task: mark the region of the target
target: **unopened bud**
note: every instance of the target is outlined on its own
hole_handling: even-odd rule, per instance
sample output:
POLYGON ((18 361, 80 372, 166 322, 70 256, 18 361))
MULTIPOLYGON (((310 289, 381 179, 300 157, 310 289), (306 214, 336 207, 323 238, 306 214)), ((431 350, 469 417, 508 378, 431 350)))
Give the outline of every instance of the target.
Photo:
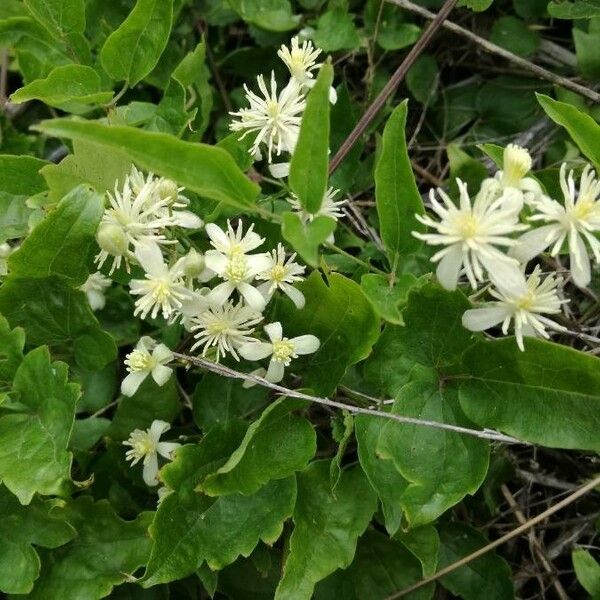
POLYGON ((203 256, 198 252, 194 249, 190 249, 188 253, 185 257, 184 266, 184 273, 186 277, 193 278, 198 276, 204 271, 205 267, 205 261, 203 256))
POLYGON ((101 248, 113 256, 120 256, 126 254, 128 247, 128 242, 127 237, 123 228, 117 225, 101 225, 96 235, 97 242, 101 248))
POLYGON ((179 194, 179 190, 177 184, 173 181, 169 179, 162 179, 157 186, 157 191, 159 196, 161 200, 168 200, 171 204, 177 200, 179 194))

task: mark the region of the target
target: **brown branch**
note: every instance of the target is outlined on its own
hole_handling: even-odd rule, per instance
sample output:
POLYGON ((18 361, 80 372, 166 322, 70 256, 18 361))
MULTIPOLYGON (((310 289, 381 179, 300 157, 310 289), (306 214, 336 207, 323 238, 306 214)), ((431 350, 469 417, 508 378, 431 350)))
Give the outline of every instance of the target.
POLYGON ((382 107, 404 78, 410 68, 429 43, 455 5, 458 0, 446 0, 442 7, 394 73, 388 82, 365 112, 354 128, 342 144, 330 163, 329 170, 330 175, 334 172, 361 136, 382 107))
POLYGON ((371 408, 360 407, 325 398, 310 395, 270 382, 263 378, 249 373, 243 373, 201 357, 194 357, 174 352, 174 357, 220 375, 253 383, 273 390, 283 395, 301 399, 318 404, 347 411, 352 413, 368 415, 395 421, 401 423, 434 428, 449 431, 474 437, 512 444, 530 445, 528 443, 494 431, 486 430, 477 430, 435 421, 423 420, 397 414, 385 412, 371 408))
POLYGON ((564 499, 518 527, 507 534, 442 569, 430 577, 424 579, 402 590, 387 597, 385 600, 395 600, 408 594, 411 592, 439 579, 487 553, 492 550, 518 536, 572 503, 595 488, 600 485, 600 476, 597 477, 580 487, 575 491, 564 499))
MULTIPOLYGON (((444 21, 441 26, 475 43, 487 52, 503 58, 535 75, 540 78, 575 92, 597 103, 600 102, 600 94, 567 78, 560 76, 517 55, 479 36, 451 21, 444 21)), ((409 0, 385 0, 391 3, 428 19, 432 19, 432 25, 438 17, 433 13, 409 0)))

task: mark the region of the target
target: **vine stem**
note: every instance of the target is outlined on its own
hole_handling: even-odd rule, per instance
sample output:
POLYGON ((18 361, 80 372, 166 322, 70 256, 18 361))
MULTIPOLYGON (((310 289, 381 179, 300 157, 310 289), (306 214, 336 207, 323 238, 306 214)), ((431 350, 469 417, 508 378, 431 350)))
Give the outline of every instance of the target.
POLYGON ((173 357, 220 375, 253 383, 273 390, 283 395, 301 399, 318 404, 347 411, 351 413, 369 415, 405 424, 434 428, 485 439, 511 444, 530 445, 526 442, 491 430, 477 430, 441 422, 424 420, 392 413, 385 412, 371 408, 360 407, 327 398, 315 396, 287 388, 278 384, 272 383, 261 377, 248 373, 243 373, 201 357, 193 357, 173 351, 173 357))
POLYGON ((385 600, 395 600, 408 594, 452 572, 527 531, 536 525, 567 506, 594 489, 600 485, 600 476, 597 476, 586 484, 580 487, 561 501, 529 520, 510 532, 476 551, 464 557, 442 569, 430 577, 424 579, 404 589, 385 598, 385 600))
POLYGON ((385 103, 405 77, 408 71, 436 33, 454 7, 458 0, 446 0, 440 10, 411 49, 385 86, 365 112, 354 128, 342 144, 330 163, 329 170, 330 175, 335 171, 385 103))
MULTIPOLYGON (((535 75, 540 78, 575 92, 597 103, 600 102, 600 94, 589 88, 575 82, 565 77, 560 76, 517 55, 479 36, 451 21, 445 21, 440 25, 458 35, 473 42, 489 53, 503 58, 535 75)), ((438 19, 435 14, 409 0, 383 0, 428 19, 438 19)))

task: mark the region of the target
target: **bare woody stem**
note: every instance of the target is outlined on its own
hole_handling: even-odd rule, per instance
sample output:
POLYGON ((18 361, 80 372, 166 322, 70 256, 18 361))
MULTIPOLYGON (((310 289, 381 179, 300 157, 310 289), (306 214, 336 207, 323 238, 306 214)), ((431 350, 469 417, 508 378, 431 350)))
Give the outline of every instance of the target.
POLYGON ((435 421, 429 421, 378 410, 374 408, 359 407, 327 398, 310 395, 272 383, 261 377, 247 373, 243 373, 201 357, 194 357, 174 352, 174 357, 217 374, 227 377, 247 381, 273 390, 288 397, 293 397, 333 408, 340 409, 356 414, 368 415, 405 424, 434 428, 479 438, 511 444, 529 445, 528 443, 494 431, 486 430, 477 430, 435 421))
MULTIPOLYGON (((477 35, 453 22, 445 20, 441 26, 458 35, 473 42, 489 53, 501 57, 531 73, 539 78, 573 91, 597 103, 600 102, 600 94, 565 77, 560 76, 521 57, 477 35)), ((433 19, 432 24, 439 16, 408 0, 383 0, 398 6, 427 19, 433 19)))
POLYGON ((442 7, 394 73, 388 82, 365 112, 354 128, 342 144, 330 163, 329 168, 329 174, 334 172, 367 128, 376 115, 404 78, 410 68, 429 43, 455 5, 458 0, 446 0, 442 7))
POLYGON ((385 600, 395 600, 408 594, 452 572, 527 531, 536 525, 575 501, 592 490, 600 485, 600 476, 597 477, 577 489, 571 494, 564 499, 518 527, 512 531, 487 545, 440 570, 432 576, 424 579, 415 584, 387 597, 385 600))

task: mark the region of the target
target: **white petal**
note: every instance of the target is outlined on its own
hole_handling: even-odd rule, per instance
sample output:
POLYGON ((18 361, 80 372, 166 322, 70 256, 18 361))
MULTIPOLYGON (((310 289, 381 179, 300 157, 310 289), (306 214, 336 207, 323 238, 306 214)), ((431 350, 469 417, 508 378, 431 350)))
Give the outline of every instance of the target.
POLYGON ((136 345, 136 349, 140 349, 144 350, 151 353, 156 346, 156 342, 152 337, 148 336, 142 336, 136 345))
POLYGON ((235 287, 231 282, 223 282, 215 287, 210 293, 207 297, 210 302, 220 306, 225 303, 227 299, 231 296, 235 287))
POLYGON ((160 248, 158 245, 152 242, 150 242, 141 244, 136 247, 135 254, 138 261, 146 273, 155 276, 159 276, 165 272, 166 268, 160 248))
POLYGON ((283 336, 282 326, 280 322, 274 322, 264 326, 264 330, 267 334, 271 342, 281 341, 283 336))
POLYGON ((515 258, 520 262, 525 264, 545 250, 557 237, 552 233, 557 229, 557 225, 546 225, 539 228, 526 232, 518 238, 518 243, 509 250, 509 256, 515 258))
POLYGON ((170 460, 172 457, 172 453, 182 446, 181 444, 173 442, 160 442, 157 446, 157 450, 158 454, 159 454, 165 458, 170 460))
POLYGON ((145 483, 149 486, 156 486, 159 482, 157 477, 158 471, 158 459, 156 453, 153 453, 146 456, 144 460, 143 467, 143 478, 145 483))
POLYGON ((329 102, 333 105, 335 105, 337 101, 337 92, 336 90, 332 85, 329 90, 329 102))
POLYGON ((156 365, 152 371, 152 377, 158 386, 162 387, 169 379, 173 371, 173 369, 160 364, 156 365))
POLYGON ((462 319, 462 323, 465 328, 471 331, 483 331, 499 324, 507 317, 508 311, 505 307, 499 306, 494 306, 488 307, 467 310, 463 315, 462 319))
POLYGON ((274 163, 269 165, 269 169, 270 173, 274 178, 279 179, 287 177, 289 174, 290 166, 290 162, 284 162, 282 163, 274 163))
POLYGON ((460 270, 463 260, 463 253, 460 245, 455 245, 439 262, 436 272, 437 277, 441 285, 446 289, 451 291, 456 289, 460 270))
POLYGON ((257 274, 262 272, 270 268, 273 264, 273 259, 271 255, 266 253, 251 255, 246 256, 249 272, 253 274, 257 274))
POLYGON ((585 287, 591 282, 591 272, 590 261, 585 244, 581 236, 577 234, 573 242, 576 248, 570 248, 570 267, 574 283, 579 287, 585 287))
POLYGON ((295 288, 291 285, 287 284, 283 284, 281 287, 283 292, 292 300, 297 309, 302 309, 305 304, 305 298, 302 292, 295 288))
POLYGON ((284 366, 282 362, 272 360, 269 365, 265 378, 268 381, 272 383, 276 383, 280 382, 283 378, 284 374, 284 366))
POLYGON ((229 247, 229 239, 224 231, 220 227, 213 223, 209 223, 205 225, 205 230, 208 236, 216 247, 221 247, 225 249, 229 247))
POLYGON ((134 395, 141 384, 147 376, 149 372, 134 372, 128 374, 122 382, 121 385, 121 393, 126 396, 130 397, 134 395))
POLYGON ((290 339, 294 346, 294 350, 298 355, 302 355, 314 353, 319 349, 320 345, 320 341, 317 337, 313 335, 307 334, 290 339))
POLYGON ((152 357, 160 363, 165 364, 173 360, 173 354, 171 350, 167 346, 163 344, 158 344, 152 353, 152 357))
POLYGON ((154 420, 151 425, 150 430, 150 434, 157 442, 161 435, 167 431, 171 428, 170 424, 164 421, 160 420, 154 420))
POLYGON ((211 270, 217 273, 223 273, 229 263, 229 259, 224 255, 218 251, 214 251, 208 250, 204 257, 206 266, 211 270))
POLYGON ((272 344, 264 342, 257 341, 255 342, 249 342, 242 344, 238 350, 239 354, 244 358, 248 360, 261 360, 272 354, 273 350, 272 344))
POLYGON ((262 312, 266 305, 266 301, 263 295, 255 288, 249 284, 242 281, 237 287, 240 293, 246 301, 247 305, 260 312, 262 312))
POLYGON ((483 256, 479 258, 487 271, 490 279, 495 286, 506 296, 513 296, 526 292, 526 282, 525 277, 518 263, 499 259, 490 258, 483 256))

